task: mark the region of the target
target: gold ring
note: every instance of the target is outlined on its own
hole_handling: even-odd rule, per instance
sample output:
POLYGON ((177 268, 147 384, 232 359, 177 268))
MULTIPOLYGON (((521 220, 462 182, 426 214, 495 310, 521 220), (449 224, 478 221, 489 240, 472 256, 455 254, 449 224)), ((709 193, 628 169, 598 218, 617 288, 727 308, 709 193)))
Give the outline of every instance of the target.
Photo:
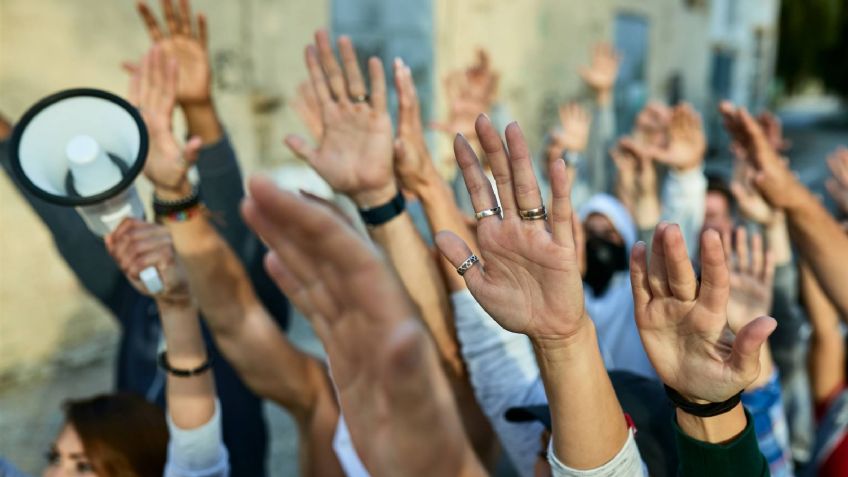
POLYGON ((524 210, 519 210, 519 214, 522 220, 545 220, 547 217, 546 207, 543 204, 542 206, 534 209, 524 210))

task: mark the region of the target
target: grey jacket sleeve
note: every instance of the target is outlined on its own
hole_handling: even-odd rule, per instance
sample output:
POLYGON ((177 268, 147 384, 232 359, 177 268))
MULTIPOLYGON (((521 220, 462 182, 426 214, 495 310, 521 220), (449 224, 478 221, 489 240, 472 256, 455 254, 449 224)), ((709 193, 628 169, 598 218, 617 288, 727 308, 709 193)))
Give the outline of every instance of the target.
POLYGON ((457 334, 475 395, 483 410, 492 424, 505 450, 519 474, 528 477, 532 476, 537 457, 542 450, 540 440, 544 427, 539 423, 511 423, 503 417, 507 409, 517 406, 546 404, 547 400, 530 342, 526 336, 506 331, 495 322, 466 290, 452 295, 457 334))
MULTIPOLYGON (((607 152, 615 138, 615 118, 613 106, 611 105, 599 106, 594 109, 594 119, 590 131, 590 136, 585 159, 585 181, 581 181, 589 186, 590 195, 610 191, 613 183, 613 168, 607 152)), ((581 170, 578 169, 578 176, 581 170)))

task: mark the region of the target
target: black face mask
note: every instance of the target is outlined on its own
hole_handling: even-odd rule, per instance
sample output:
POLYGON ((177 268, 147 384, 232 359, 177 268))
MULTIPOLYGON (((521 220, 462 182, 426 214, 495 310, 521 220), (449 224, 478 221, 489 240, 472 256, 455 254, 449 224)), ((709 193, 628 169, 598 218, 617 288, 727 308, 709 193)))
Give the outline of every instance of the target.
POLYGON ((619 245, 598 237, 589 237, 586 242, 586 263, 587 267, 584 280, 592 289, 596 296, 600 296, 605 292, 614 273, 620 271, 624 271, 628 269, 628 265, 626 249, 623 244, 619 245))

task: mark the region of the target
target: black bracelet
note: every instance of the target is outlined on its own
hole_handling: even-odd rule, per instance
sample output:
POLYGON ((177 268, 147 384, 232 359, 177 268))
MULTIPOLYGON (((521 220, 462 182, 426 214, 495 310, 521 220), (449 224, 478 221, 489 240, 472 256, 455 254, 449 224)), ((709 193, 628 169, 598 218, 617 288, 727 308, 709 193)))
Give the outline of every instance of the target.
POLYGON ((190 194, 183 198, 171 201, 158 198, 154 192, 153 199, 153 205, 154 215, 157 217, 170 215, 190 209, 199 204, 200 198, 199 187, 193 186, 190 194))
POLYGON ((212 365, 212 360, 209 356, 206 361, 198 367, 193 369, 188 370, 173 368, 169 363, 167 359, 167 351, 163 351, 159 354, 158 363, 161 368, 173 376, 182 377, 193 377, 202 374, 210 369, 212 365))
POLYGON ((402 191, 399 190, 396 196, 388 203, 371 208, 365 209, 359 209, 360 216, 365 224, 371 227, 375 227, 386 223, 404 212, 405 208, 405 200, 402 191))
POLYGON ((700 404, 693 403, 682 396, 679 392, 664 384, 665 391, 669 399, 675 406, 688 414, 702 418, 713 417, 728 412, 737 406, 741 399, 742 391, 723 402, 700 404))

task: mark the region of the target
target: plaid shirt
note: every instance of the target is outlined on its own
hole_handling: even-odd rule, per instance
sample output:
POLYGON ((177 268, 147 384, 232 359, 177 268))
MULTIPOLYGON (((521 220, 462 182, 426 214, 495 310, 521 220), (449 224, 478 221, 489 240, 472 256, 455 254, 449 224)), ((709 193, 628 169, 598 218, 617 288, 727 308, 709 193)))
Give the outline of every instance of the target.
POLYGON ((779 373, 775 370, 767 384, 761 388, 743 393, 742 398, 743 405, 747 408, 753 417, 755 432, 760 450, 768 462, 771 475, 775 477, 790 477, 794 476, 793 463, 790 449, 788 427, 781 396, 781 387, 779 381, 779 373))

